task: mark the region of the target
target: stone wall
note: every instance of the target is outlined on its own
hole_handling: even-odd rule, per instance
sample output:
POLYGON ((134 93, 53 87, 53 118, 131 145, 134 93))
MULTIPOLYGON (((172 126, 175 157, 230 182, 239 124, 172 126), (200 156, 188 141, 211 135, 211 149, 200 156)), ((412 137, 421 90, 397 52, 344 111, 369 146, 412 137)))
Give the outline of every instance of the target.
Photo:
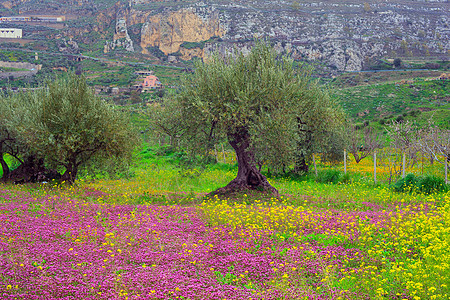
POLYGON ((15 78, 22 77, 28 77, 36 74, 42 67, 42 65, 37 65, 29 63, 23 62, 8 62, 0 61, 0 67, 11 68, 23 69, 27 69, 30 71, 20 71, 4 72, 0 72, 0 78, 7 78, 11 76, 15 78))
POLYGON ((0 67, 12 68, 23 69, 29 69, 30 71, 35 70, 39 71, 42 67, 42 65, 37 65, 25 62, 8 62, 0 61, 0 67))

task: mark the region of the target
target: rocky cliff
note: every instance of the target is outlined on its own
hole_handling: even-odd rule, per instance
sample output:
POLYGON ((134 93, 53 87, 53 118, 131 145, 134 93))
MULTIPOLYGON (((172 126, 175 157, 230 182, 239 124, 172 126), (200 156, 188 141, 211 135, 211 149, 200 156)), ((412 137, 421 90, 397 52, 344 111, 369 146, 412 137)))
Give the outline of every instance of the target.
POLYGON ((171 56, 170 61, 189 60, 195 57, 207 57, 213 51, 232 52, 237 48, 246 51, 251 47, 254 37, 269 38, 276 46, 277 51, 291 54, 294 58, 319 62, 331 69, 342 71, 356 71, 366 67, 375 59, 383 57, 394 57, 430 56, 448 59, 450 52, 450 7, 447 0, 394 0, 387 2, 374 2, 369 4, 361 0, 315 2, 311 0, 245 0, 227 1, 211 0, 203 1, 133 0, 62 0, 58 2, 47 0, 0 0, 0 13, 9 7, 25 11, 45 4, 52 5, 52 10, 86 12, 95 17, 95 22, 80 17, 80 24, 70 25, 66 32, 66 37, 71 38, 76 42, 98 44, 98 39, 104 40, 105 53, 122 47, 131 52, 136 51, 164 60, 171 56), (93 32, 97 33, 91 38, 85 38, 93 32))
MULTIPOLYGON (((200 42, 208 40, 213 37, 220 37, 224 35, 225 31, 222 27, 220 22, 218 13, 214 11, 210 11, 206 17, 198 14, 194 8, 190 8, 172 12, 157 14, 149 17, 143 25, 141 32, 141 47, 146 54, 146 47, 158 47, 165 55, 179 51, 181 45, 185 42, 200 42)), ((186 56, 187 54, 186 49, 183 49, 186 56)))
MULTIPOLYGON (((384 56, 399 57, 423 55, 448 56, 450 50, 449 37, 449 5, 439 2, 419 3, 415 1, 408 1, 372 4, 368 6, 358 1, 343 3, 335 1, 325 2, 307 2, 264 1, 260 0, 250 1, 242 0, 238 2, 225 4, 213 1, 207 3, 184 4, 183 8, 176 10, 172 7, 168 8, 161 2, 162 12, 148 16, 143 24, 140 37, 140 47, 147 53, 146 47, 157 47, 166 55, 178 52, 181 59, 190 59, 196 56, 204 57, 210 55, 212 51, 233 51, 237 47, 246 50, 251 44, 254 37, 266 37, 276 43, 279 52, 291 53, 294 58, 320 61, 339 71, 353 71, 360 70, 372 60, 384 56), (193 47, 187 48, 179 47, 185 42, 203 42, 202 48, 193 47), (212 37, 221 37, 220 42, 204 43, 212 37)), ((139 0, 141 5, 150 1, 139 0)), ((137 19, 131 14, 128 19, 137 19)))

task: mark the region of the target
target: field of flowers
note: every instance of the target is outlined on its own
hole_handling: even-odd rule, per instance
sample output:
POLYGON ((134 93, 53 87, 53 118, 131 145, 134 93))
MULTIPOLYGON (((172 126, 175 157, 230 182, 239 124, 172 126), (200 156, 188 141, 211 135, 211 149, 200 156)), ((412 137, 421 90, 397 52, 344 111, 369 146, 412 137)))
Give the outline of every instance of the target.
POLYGON ((152 165, 138 171, 133 179, 81 181, 74 187, 54 186, 47 184, 22 186, 0 185, 0 299, 309 299, 450 299, 450 193, 429 195, 395 193, 385 187, 376 187, 359 184, 326 185, 308 181, 296 182, 284 179, 270 180, 284 196, 280 199, 268 198, 258 194, 245 194, 232 199, 207 198, 205 193, 224 184, 233 177, 233 172, 226 170, 207 170, 195 178, 168 167, 152 165))

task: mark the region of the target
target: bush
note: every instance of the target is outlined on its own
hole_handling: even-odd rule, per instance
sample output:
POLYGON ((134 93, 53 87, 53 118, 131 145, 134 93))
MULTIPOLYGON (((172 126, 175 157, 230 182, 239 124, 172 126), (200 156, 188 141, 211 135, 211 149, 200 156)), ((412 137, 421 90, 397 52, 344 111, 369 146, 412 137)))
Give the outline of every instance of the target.
POLYGON ((397 192, 414 192, 426 194, 430 194, 435 193, 444 192, 448 191, 449 187, 445 183, 444 179, 437 177, 433 175, 420 176, 416 176, 413 174, 408 174, 403 180, 403 178, 397 181, 395 184, 391 185, 392 189, 397 192))
POLYGON ((430 176, 425 176, 420 178, 417 184, 419 191, 425 194, 428 194, 440 192, 444 192, 448 191, 448 185, 445 184, 445 180, 441 178, 437 177, 433 175, 428 175, 430 176))
POLYGON ((414 174, 407 174, 404 179, 402 178, 392 185, 391 186, 392 189, 397 192, 410 192, 415 191, 417 187, 418 179, 414 174))
POLYGON ((316 181, 322 183, 334 183, 334 184, 338 183, 343 175, 343 173, 337 170, 331 169, 326 169, 328 170, 323 170, 319 172, 318 171, 318 175, 316 181))

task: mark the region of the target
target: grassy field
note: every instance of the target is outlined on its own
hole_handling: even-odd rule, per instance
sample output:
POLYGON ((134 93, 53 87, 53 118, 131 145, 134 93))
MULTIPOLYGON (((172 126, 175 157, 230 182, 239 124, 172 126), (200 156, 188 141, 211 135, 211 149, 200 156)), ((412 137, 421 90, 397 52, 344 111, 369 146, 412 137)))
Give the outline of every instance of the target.
POLYGON ((404 80, 396 82, 385 83, 331 90, 332 95, 339 100, 350 117, 356 122, 372 121, 381 125, 391 122, 391 120, 419 120, 425 121, 429 118, 433 117, 435 122, 443 126, 449 126, 448 122, 450 119, 450 96, 448 86, 448 80, 426 80, 418 78, 416 79, 404 80))
POLYGON ((177 153, 150 148, 140 152, 139 161, 127 178, 115 179, 87 174, 73 187, 54 185, 50 183, 16 186, 0 184, 0 294, 2 299, 53 299, 58 298, 107 299, 447 299, 450 295, 449 261, 450 225, 450 193, 424 194, 394 192, 385 185, 374 186, 368 178, 352 176, 346 184, 319 184, 309 176, 299 180, 284 178, 268 178, 283 196, 277 199, 254 192, 228 198, 208 197, 207 193, 225 184, 235 176, 236 168, 229 164, 217 164, 202 168, 183 168, 178 165, 180 158, 177 153))

